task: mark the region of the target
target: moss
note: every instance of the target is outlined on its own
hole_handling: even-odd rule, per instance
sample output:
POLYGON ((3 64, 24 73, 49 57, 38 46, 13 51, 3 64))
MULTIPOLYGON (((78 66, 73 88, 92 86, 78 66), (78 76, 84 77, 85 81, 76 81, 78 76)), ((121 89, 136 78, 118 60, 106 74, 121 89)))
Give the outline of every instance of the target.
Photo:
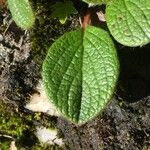
POLYGON ((37 122, 40 122, 41 125, 47 128, 51 129, 55 129, 56 123, 56 118, 55 117, 51 117, 48 115, 38 112, 37 112, 33 114, 32 119, 33 120, 37 122))
POLYGON ((1 141, 0 146, 1 150, 9 150, 9 149, 11 142, 11 141, 6 140, 4 141, 5 140, 1 141))
POLYGON ((22 132, 28 128, 28 126, 22 122, 22 120, 18 114, 13 112, 13 111, 8 110, 8 108, 3 104, 1 104, 0 107, 0 131, 4 134, 9 135, 13 137, 18 139, 22 136, 22 132))
POLYGON ((146 144, 144 145, 142 150, 149 150, 150 148, 150 144, 146 144))
POLYGON ((42 1, 38 0, 38 2, 33 2, 34 10, 36 13, 36 22, 33 28, 31 33, 32 47, 32 54, 33 60, 39 64, 41 66, 42 63, 45 58, 48 49, 55 40, 60 36, 66 32, 74 29, 79 26, 78 16, 74 15, 69 17, 66 22, 66 23, 62 25, 59 21, 60 20, 50 18, 50 16, 51 12, 50 7, 54 2, 51 2, 46 0, 42 1))
MULTIPOLYGON (((40 143, 39 142, 34 133, 35 129, 35 126, 33 122, 37 122, 39 124, 48 128, 55 128, 55 123, 56 119, 47 115, 45 115, 42 113, 24 113, 17 111, 13 109, 12 108, 11 104, 6 104, 1 101, 0 102, 0 134, 1 134, 0 138, 1 142, 0 147, 3 149, 1 150, 10 149, 8 148, 10 145, 12 140, 15 140, 17 148, 25 147, 28 145, 27 149, 28 148, 38 150, 42 149, 44 150, 44 148, 47 149, 47 147, 51 147, 49 146, 47 146, 40 143)), ((52 150, 57 148, 59 146, 53 145, 55 146, 50 146, 52 147, 52 150)))
MULTIPOLYGON (((58 147, 60 146, 54 145, 46 145, 39 142, 36 142, 31 148, 30 146, 30 150, 62 150, 62 148, 58 147)), ((5 140, 1 141, 0 146, 1 150, 9 150, 11 143, 11 141, 7 140, 3 141, 5 140)), ((19 146, 16 142, 16 147, 20 149, 23 148, 29 149, 29 146, 28 148, 24 146, 20 145, 19 146)))
POLYGON ((56 145, 47 145, 40 143, 36 143, 32 148, 32 150, 42 150, 40 149, 45 150, 62 150, 62 148, 61 148, 56 145))

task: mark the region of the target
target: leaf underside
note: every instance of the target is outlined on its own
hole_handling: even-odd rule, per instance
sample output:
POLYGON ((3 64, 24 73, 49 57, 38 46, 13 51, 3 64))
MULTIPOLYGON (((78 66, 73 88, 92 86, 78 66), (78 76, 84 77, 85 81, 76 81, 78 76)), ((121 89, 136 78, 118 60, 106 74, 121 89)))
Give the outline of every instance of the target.
POLYGON ((111 33, 116 40, 120 43, 124 45, 133 47, 136 46, 141 46, 149 43, 150 41, 150 0, 114 0, 108 4, 106 10, 106 19, 108 27, 111 33))
POLYGON ((8 0, 7 3, 8 1, 8 6, 12 15, 13 19, 18 26, 23 29, 28 29, 32 27, 34 23, 35 19, 34 15, 32 11, 32 9, 30 5, 28 0, 8 0))
POLYGON ((84 31, 81 29, 67 33, 61 37, 51 46, 49 50, 46 58, 43 64, 43 70, 42 74, 45 87, 46 87, 46 91, 50 100, 57 108, 63 115, 71 121, 78 124, 82 124, 86 122, 95 116, 99 114, 106 105, 110 99, 114 91, 115 86, 117 80, 119 67, 115 48, 113 43, 107 32, 101 29, 92 26, 88 26, 84 31))

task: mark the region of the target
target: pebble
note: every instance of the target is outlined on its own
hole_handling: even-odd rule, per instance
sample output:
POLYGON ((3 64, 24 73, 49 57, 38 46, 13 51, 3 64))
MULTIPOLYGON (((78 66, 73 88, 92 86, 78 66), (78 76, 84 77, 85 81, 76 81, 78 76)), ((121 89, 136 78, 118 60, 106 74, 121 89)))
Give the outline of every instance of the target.
POLYGON ((35 134, 39 140, 41 142, 45 144, 55 145, 56 144, 60 146, 61 148, 64 144, 63 141, 60 137, 59 139, 57 135, 58 134, 56 129, 48 129, 42 126, 41 127, 37 127, 36 129, 36 133, 35 134))
POLYGON ((25 108, 26 108, 34 112, 41 112, 46 113, 52 116, 58 116, 56 117, 60 116, 60 114, 57 110, 56 108, 49 100, 46 93, 45 92, 44 87, 42 81, 39 81, 39 83, 36 88, 36 91, 38 91, 38 93, 34 93, 31 95, 29 103, 26 104, 25 108))
POLYGON ((4 39, 2 34, 0 34, 0 41, 1 43, 4 39))

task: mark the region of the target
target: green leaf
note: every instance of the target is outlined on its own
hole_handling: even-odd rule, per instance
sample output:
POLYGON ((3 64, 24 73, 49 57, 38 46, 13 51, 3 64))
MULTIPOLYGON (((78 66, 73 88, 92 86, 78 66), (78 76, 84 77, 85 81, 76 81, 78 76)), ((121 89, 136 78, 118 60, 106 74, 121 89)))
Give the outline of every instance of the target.
POLYGON ((46 91, 50 100, 64 116, 73 122, 78 124, 82 124, 86 122, 97 115, 105 108, 111 97, 114 91, 117 80, 119 69, 117 56, 115 47, 108 33, 102 29, 91 26, 89 26, 84 30, 80 29, 65 34, 61 37, 51 46, 49 50, 46 58, 43 64, 43 70, 42 74, 45 87, 46 87, 46 91))
POLYGON ((52 12, 51 17, 54 18, 58 18, 61 23, 63 24, 65 23, 68 16, 72 14, 76 14, 77 12, 77 11, 74 7, 72 2, 67 0, 68 1, 60 2, 56 2, 51 8, 52 12))
POLYGON ((32 27, 34 23, 35 19, 35 18, 30 5, 28 0, 8 0, 7 3, 8 1, 8 6, 12 15, 13 19, 17 25, 23 29, 28 29, 32 27))
POLYGON ((106 19, 108 27, 111 33, 115 39, 119 42, 124 45, 133 47, 136 46, 141 46, 146 44, 150 42, 150 0, 114 0, 108 4, 106 10, 106 19))

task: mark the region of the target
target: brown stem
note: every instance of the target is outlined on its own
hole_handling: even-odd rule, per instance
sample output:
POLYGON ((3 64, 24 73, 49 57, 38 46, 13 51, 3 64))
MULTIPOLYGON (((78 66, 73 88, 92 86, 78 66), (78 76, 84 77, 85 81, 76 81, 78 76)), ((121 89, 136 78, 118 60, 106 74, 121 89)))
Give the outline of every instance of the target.
POLYGON ((89 25, 91 21, 91 16, 89 11, 84 17, 83 20, 82 27, 84 31, 88 25, 89 25))

